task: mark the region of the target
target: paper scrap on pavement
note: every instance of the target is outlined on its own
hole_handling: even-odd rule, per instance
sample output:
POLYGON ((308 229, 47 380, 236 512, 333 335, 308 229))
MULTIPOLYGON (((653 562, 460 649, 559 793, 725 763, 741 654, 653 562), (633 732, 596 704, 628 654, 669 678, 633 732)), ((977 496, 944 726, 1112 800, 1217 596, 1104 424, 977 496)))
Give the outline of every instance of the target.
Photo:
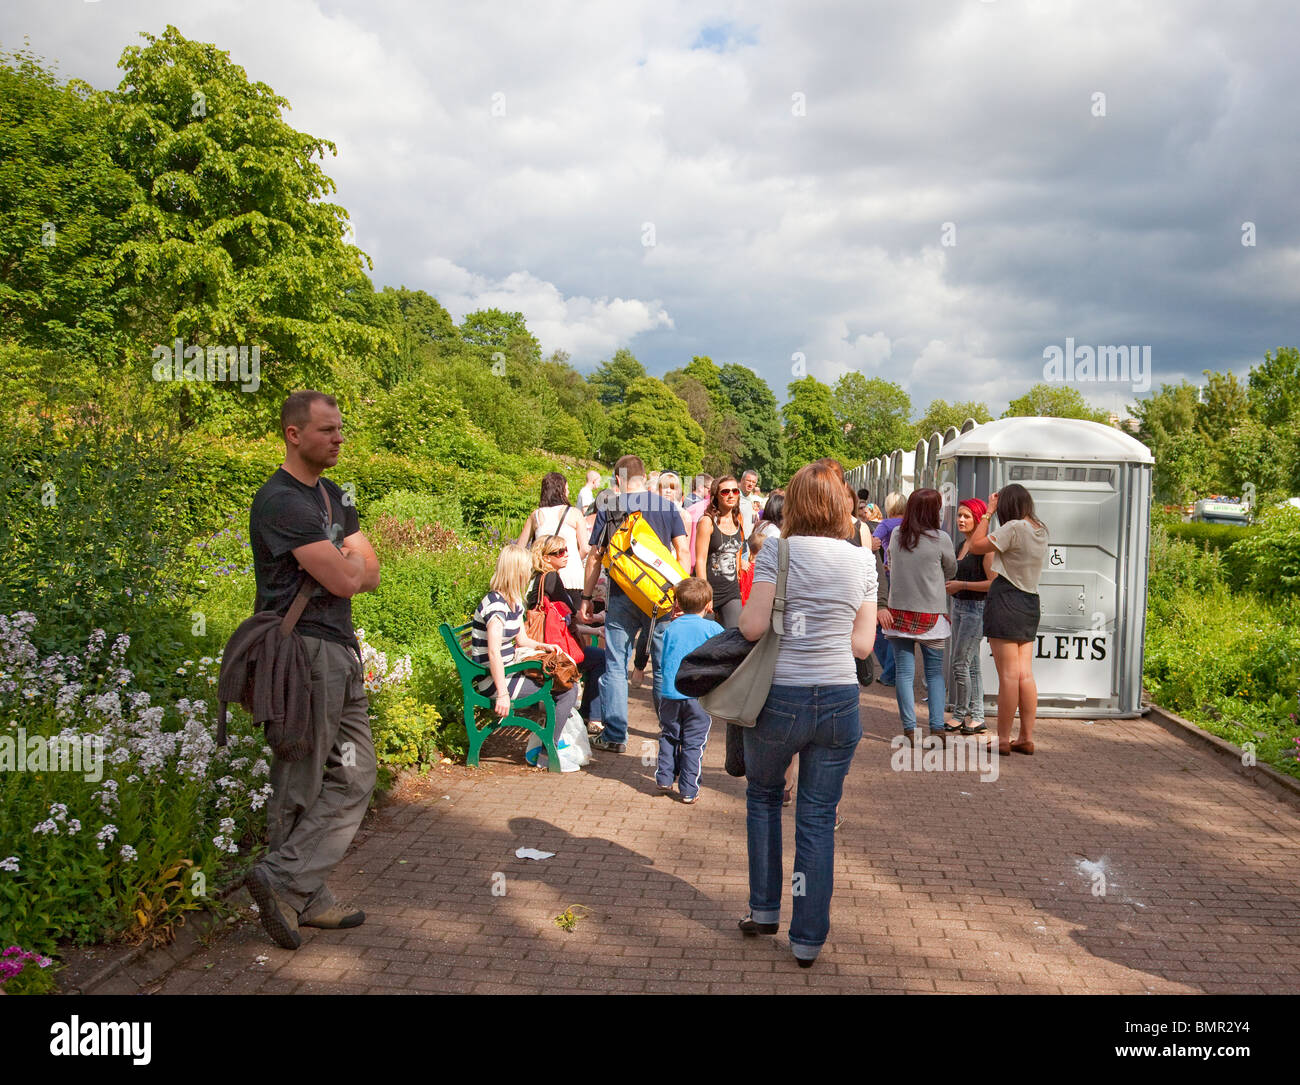
POLYGON ((516 850, 515 855, 518 858, 525 858, 537 860, 543 860, 553 857, 555 853, 551 852, 542 851, 532 848, 522 846, 516 850))

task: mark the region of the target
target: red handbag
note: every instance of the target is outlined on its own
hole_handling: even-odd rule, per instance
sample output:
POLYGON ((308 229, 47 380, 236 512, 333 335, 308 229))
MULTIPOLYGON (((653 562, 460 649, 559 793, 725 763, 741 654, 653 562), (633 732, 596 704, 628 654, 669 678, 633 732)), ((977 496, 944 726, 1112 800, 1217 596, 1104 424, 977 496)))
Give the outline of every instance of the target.
POLYGON ((754 574, 754 565, 752 561, 744 570, 739 573, 738 582, 742 603, 747 603, 752 586, 754 574))
POLYGON ((579 665, 584 661, 584 654, 580 645, 569 630, 568 621, 571 611, 567 604, 547 599, 544 590, 544 578, 538 578, 538 604, 527 614, 526 631, 529 636, 544 643, 554 645, 562 649, 579 665))

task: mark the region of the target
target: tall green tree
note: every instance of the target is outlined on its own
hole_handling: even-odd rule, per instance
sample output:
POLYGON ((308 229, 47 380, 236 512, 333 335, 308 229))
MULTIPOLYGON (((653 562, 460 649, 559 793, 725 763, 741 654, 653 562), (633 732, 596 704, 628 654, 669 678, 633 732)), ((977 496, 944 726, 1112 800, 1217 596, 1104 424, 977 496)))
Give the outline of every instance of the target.
POLYGON ((649 469, 671 469, 685 477, 701 471, 704 433, 690 415, 684 403, 660 380, 645 376, 628 385, 623 403, 613 409, 610 418, 611 433, 602 450, 603 457, 610 462, 625 454, 639 455, 649 469))
POLYGON ((0 335, 39 348, 66 351, 63 364, 89 368, 116 361, 128 345, 122 324, 135 294, 115 269, 113 251, 131 237, 130 211, 143 197, 130 175, 112 160, 107 135, 108 104, 105 96, 76 81, 64 85, 31 53, 0 54, 0 270, 0 335))
POLYGON ((1011 401, 1001 417, 1049 417, 1072 418, 1108 423, 1108 412, 1090 407, 1078 389, 1064 384, 1054 383, 1037 383, 1025 395, 1011 401))
POLYGON ((715 397, 710 395, 708 388, 694 376, 688 375, 683 369, 666 374, 664 382, 683 402, 691 416, 700 427, 704 435, 702 456, 703 470, 717 477, 736 473, 742 446, 739 422, 728 406, 720 411, 715 397))
POLYGON ((960 431, 966 420, 972 418, 978 423, 992 422, 993 418, 986 404, 974 401, 965 401, 948 404, 944 399, 935 399, 928 406, 925 413, 915 426, 914 444, 916 440, 928 440, 936 432, 943 434, 950 427, 954 427, 960 431))
MULTIPOLYGON (((791 475, 806 464, 828 456, 844 461, 846 455, 841 425, 835 415, 831 389, 810 375, 788 384, 788 398, 783 410, 785 426, 786 468, 791 475)), ((855 466, 845 462, 846 467, 855 466)))
POLYGON ((1177 385, 1162 384, 1156 393, 1132 406, 1130 410, 1139 423, 1138 438, 1149 447, 1155 460, 1154 485, 1157 496, 1166 501, 1182 503, 1195 494, 1210 458, 1204 438, 1195 431, 1198 407, 1198 391, 1194 385, 1184 381, 1177 385))
POLYGON ((909 448, 915 445, 914 429, 909 420, 911 409, 910 397, 899 385, 880 378, 867 378, 858 370, 843 375, 835 385, 832 402, 836 419, 845 435, 843 443, 847 467, 853 467, 871 458, 900 447, 909 448))
POLYGON ((1248 381, 1250 406, 1256 417, 1266 426, 1283 425, 1300 416, 1300 349, 1292 347, 1280 347, 1276 352, 1266 351, 1264 364, 1251 369, 1248 381))
POLYGON ((765 381, 746 365, 728 364, 720 368, 720 382, 738 422, 741 444, 740 461, 742 469, 752 469, 759 473, 760 486, 766 489, 786 480, 784 441, 776 398, 765 381))
POLYGON ((537 339, 528 331, 523 314, 517 312, 509 313, 494 308, 468 313, 459 328, 460 339, 488 359, 498 352, 522 364, 537 363, 541 361, 541 346, 537 339))
POLYGON ((637 380, 648 376, 644 367, 628 349, 622 348, 610 359, 601 363, 588 379, 588 384, 594 391, 600 403, 608 409, 624 402, 628 388, 637 380))
POLYGON ((117 247, 118 267, 139 293, 131 327, 145 343, 169 344, 179 337, 188 345, 259 346, 261 395, 239 397, 239 384, 176 382, 160 389, 186 419, 244 410, 254 401, 270 423, 285 392, 307 385, 351 387, 363 355, 393 346, 382 330, 340 316, 348 291, 363 278, 369 259, 348 240, 347 212, 325 199, 336 187, 315 160, 337 152, 332 142, 294 130, 280 116, 289 103, 264 83, 251 81, 217 46, 188 40, 172 25, 161 36, 145 35, 148 45, 126 48, 119 63, 124 73, 107 117, 111 154, 142 191, 124 219, 133 237, 117 247))

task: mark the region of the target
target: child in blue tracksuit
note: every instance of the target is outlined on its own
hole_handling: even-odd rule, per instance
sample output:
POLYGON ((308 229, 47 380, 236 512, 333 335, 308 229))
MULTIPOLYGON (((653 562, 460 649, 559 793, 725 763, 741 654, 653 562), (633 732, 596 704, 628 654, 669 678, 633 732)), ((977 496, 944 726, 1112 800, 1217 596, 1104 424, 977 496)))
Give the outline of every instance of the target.
POLYGON ((689 577, 678 583, 675 593, 677 615, 665 631, 661 664, 659 709, 660 734, 656 780, 661 792, 671 792, 675 780, 683 803, 692 804, 698 799, 703 753, 712 721, 695 698, 687 697, 676 688, 676 677, 681 660, 711 637, 724 631, 718 623, 704 616, 712 604, 712 590, 707 581, 697 577, 689 577))

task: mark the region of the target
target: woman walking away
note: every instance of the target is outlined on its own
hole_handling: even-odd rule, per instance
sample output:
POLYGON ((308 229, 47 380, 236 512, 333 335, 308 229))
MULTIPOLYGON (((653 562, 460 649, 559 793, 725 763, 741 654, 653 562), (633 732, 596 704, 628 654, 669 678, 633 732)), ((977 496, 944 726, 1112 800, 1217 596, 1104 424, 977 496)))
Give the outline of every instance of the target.
POLYGON ((912 740, 916 724, 914 699, 915 645, 920 644, 923 659, 931 735, 945 734, 944 713, 945 697, 941 649, 950 632, 945 584, 956 573, 956 561, 951 538, 939 530, 943 498, 937 490, 927 488, 914 491, 907 500, 901 522, 889 541, 889 607, 880 614, 880 624, 893 643, 896 680, 895 693, 905 736, 912 740))
POLYGON ((983 633, 989 638, 998 676, 998 752, 1004 756, 1012 752, 1034 754, 1033 731, 1036 720, 1037 687, 1032 671, 1032 661, 1041 611, 1038 586, 1048 546, 1047 528, 1036 517, 1032 498, 1026 488, 1013 482, 993 496, 970 538, 969 549, 976 554, 992 553, 992 570, 996 575, 988 591, 983 614, 983 633), (1011 729, 1018 706, 1020 713, 1019 739, 1011 741, 1011 729), (988 527, 991 517, 997 514, 1000 526, 990 534, 988 527))
MULTIPOLYGON (((525 600, 526 609, 532 610, 537 604, 539 586, 547 599, 567 606, 569 611, 567 621, 574 638, 581 641, 576 625, 576 616, 580 603, 580 592, 575 595, 563 584, 562 575, 571 557, 566 542, 559 536, 549 535, 535 541, 531 555, 534 575, 525 600)), ((605 654, 602 648, 582 643, 583 659, 579 666, 583 691, 579 712, 588 725, 588 730, 602 719, 599 680, 605 669, 605 654)))
MULTIPOLYGON (((861 731, 855 658, 866 658, 873 646, 877 583, 869 549, 846 546, 854 503, 837 469, 815 462, 799 470, 785 491, 782 536, 789 551, 784 626, 769 695, 754 727, 743 729, 747 785, 747 830, 751 913, 738 924, 746 935, 775 934, 779 926, 783 887, 781 811, 785 769, 797 753, 799 760, 794 869, 797 873, 788 938, 801 967, 811 967, 828 935, 833 884, 835 812, 861 731)), ((760 551, 750 598, 742 613, 740 628, 747 640, 758 641, 770 626, 781 545, 770 539, 760 551)))
POLYGON ((712 482, 709 510, 700 520, 696 534, 695 549, 695 575, 708 581, 713 591, 713 608, 715 616, 726 630, 739 626, 742 605, 738 576, 748 563, 744 555, 744 537, 739 509, 740 487, 735 477, 725 476, 712 482))
MULTIPOLYGON (((524 654, 541 646, 524 632, 524 596, 532 571, 532 560, 528 551, 513 543, 503 548, 498 558, 488 594, 481 601, 472 618, 471 660, 489 667, 489 674, 476 681, 477 691, 494 699, 494 713, 501 718, 511 714, 511 701, 538 692, 540 684, 521 672, 511 675, 507 684, 504 668, 514 662, 517 647, 524 650, 524 654)), ((578 699, 576 686, 555 697, 555 727, 557 738, 578 699)))
POLYGON ((520 547, 529 548, 533 540, 556 533, 564 540, 574 558, 563 569, 561 579, 566 587, 581 595, 584 581, 584 565, 588 549, 587 534, 583 517, 570 503, 567 478, 558 472, 549 472, 542 479, 539 506, 527 519, 519 540, 520 547))
POLYGON ((986 732, 980 650, 983 640, 983 622, 984 600, 993 579, 991 554, 979 555, 970 550, 970 538, 979 520, 987 510, 986 503, 976 497, 960 501, 957 519, 957 528, 965 537, 957 557, 957 572, 955 578, 947 582, 946 589, 952 600, 953 643, 952 648, 953 718, 965 736, 986 732))

